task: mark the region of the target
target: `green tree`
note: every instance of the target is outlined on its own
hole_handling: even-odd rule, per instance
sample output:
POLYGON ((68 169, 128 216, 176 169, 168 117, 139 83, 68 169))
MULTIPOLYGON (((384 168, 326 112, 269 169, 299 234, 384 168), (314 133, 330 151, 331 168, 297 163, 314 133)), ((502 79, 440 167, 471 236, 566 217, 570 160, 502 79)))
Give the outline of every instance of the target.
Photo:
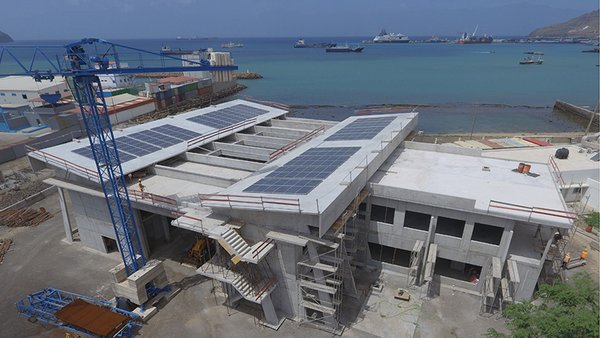
POLYGON ((583 337, 600 337, 600 321, 598 303, 599 292, 598 287, 588 273, 577 273, 568 284, 564 283, 548 284, 541 285, 537 295, 541 304, 535 305, 530 302, 508 305, 503 314, 507 319, 512 335, 502 334, 491 328, 487 330, 487 336, 496 338, 503 337, 531 338, 544 337, 570 338, 583 337))

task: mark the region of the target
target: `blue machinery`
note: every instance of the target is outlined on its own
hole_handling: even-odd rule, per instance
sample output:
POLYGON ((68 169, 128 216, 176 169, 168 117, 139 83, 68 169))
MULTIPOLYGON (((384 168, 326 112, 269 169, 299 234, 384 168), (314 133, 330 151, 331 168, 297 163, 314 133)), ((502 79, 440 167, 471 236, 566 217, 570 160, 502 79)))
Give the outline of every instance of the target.
MULTIPOLYGON (((194 71, 221 71, 236 70, 237 66, 211 66, 209 61, 203 59, 198 62, 185 60, 191 66, 183 67, 182 59, 109 42, 101 39, 88 38, 65 46, 8 46, 0 47, 0 76, 24 75, 33 77, 36 81, 51 80, 58 76, 65 77, 81 111, 102 187, 115 231, 117 242, 128 276, 143 267, 146 261, 135 222, 125 180, 106 105, 98 75, 194 71), (8 66, 9 71, 1 71, 8 66)), ((31 302, 28 307, 18 303, 19 310, 28 309, 28 314, 42 314, 47 302, 31 302)), ((66 293, 56 290, 57 295, 66 293)), ((154 288, 149 284, 149 291, 154 288)))
POLYGON ((108 310, 131 318, 124 327, 117 332, 113 337, 132 337, 135 329, 141 326, 141 322, 137 314, 114 307, 108 302, 103 300, 76 294, 52 288, 47 288, 30 295, 16 304, 19 313, 24 316, 44 323, 49 324, 74 333, 94 337, 95 335, 81 328, 61 321, 55 315, 58 311, 74 301, 80 299, 92 304, 102 307, 108 310))

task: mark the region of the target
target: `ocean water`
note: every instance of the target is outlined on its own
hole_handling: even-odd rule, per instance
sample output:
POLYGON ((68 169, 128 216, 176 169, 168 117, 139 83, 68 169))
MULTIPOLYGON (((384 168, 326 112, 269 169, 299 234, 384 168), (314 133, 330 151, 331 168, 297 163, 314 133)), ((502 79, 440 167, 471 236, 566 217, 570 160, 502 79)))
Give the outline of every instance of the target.
MULTIPOLYGON (((596 107, 599 100, 598 54, 580 52, 591 47, 577 44, 520 44, 498 43, 479 45, 433 44, 419 43, 378 45, 368 44, 362 53, 327 53, 322 49, 293 49, 295 38, 246 38, 216 39, 194 40, 156 39, 114 40, 125 45, 155 51, 166 45, 173 48, 194 49, 211 47, 221 51, 220 45, 231 41, 245 44, 243 48, 229 49, 241 72, 247 70, 258 72, 264 79, 242 81, 249 86, 239 96, 249 96, 257 99, 277 101, 292 105, 312 107, 296 109, 296 115, 340 119, 365 105, 382 104, 395 104, 434 105, 434 107, 418 107, 421 114, 420 127, 426 131, 537 131, 561 131, 580 130, 582 125, 551 112, 555 99, 559 99, 585 106, 596 107), (544 65, 519 65, 519 61, 531 50, 543 51, 544 65), (336 106, 327 108, 314 107, 319 105, 336 106)), ((306 38, 306 43, 329 42, 356 44, 370 37, 342 37, 306 38)), ((72 41, 23 41, 12 45, 64 44, 72 41)))

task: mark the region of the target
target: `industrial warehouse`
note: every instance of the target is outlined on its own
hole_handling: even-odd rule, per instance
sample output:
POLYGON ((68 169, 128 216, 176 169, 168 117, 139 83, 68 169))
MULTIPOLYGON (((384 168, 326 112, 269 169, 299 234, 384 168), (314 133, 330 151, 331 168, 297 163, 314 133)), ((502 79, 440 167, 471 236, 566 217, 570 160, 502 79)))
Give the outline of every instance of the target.
MULTIPOLYGON (((235 100, 115 131, 114 135, 141 249, 148 262, 132 275, 124 263, 112 269, 114 294, 142 306, 141 314, 153 310, 142 307, 149 301, 148 282, 160 290, 169 284, 160 260, 152 256, 166 243, 182 238, 195 238, 203 253, 195 273, 215 280, 227 296, 227 306, 244 302, 261 308, 260 323, 275 330, 287 319, 340 334, 346 324, 348 304, 365 304, 369 294, 359 288, 376 273, 385 273, 415 297, 432 297, 441 287, 481 297, 481 312, 488 312, 514 302, 532 299, 538 281, 559 273, 565 246, 576 215, 568 209, 560 190, 559 175, 552 165, 483 157, 480 150, 410 141, 417 125, 418 113, 354 116, 338 123, 289 117, 285 106, 261 104, 244 100, 235 100)), ((56 174, 44 182, 58 187, 67 242, 79 239, 82 245, 104 254, 121 249, 97 169, 92 150, 87 138, 40 150, 31 149, 28 156, 34 169, 52 168, 56 174)), ((367 283, 375 293, 378 282, 367 283)))

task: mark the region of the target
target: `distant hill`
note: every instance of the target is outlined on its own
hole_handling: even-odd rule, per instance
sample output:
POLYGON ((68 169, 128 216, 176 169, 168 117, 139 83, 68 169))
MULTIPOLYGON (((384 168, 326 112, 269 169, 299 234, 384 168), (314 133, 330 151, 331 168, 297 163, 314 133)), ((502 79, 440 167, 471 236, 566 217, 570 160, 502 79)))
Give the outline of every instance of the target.
POLYGON ((528 35, 531 37, 597 37, 599 34, 599 25, 600 21, 599 10, 595 10, 572 19, 563 23, 556 24, 536 29, 528 35))
POLYGON ((0 32, 0 42, 13 42, 13 39, 7 34, 1 31, 0 32))

